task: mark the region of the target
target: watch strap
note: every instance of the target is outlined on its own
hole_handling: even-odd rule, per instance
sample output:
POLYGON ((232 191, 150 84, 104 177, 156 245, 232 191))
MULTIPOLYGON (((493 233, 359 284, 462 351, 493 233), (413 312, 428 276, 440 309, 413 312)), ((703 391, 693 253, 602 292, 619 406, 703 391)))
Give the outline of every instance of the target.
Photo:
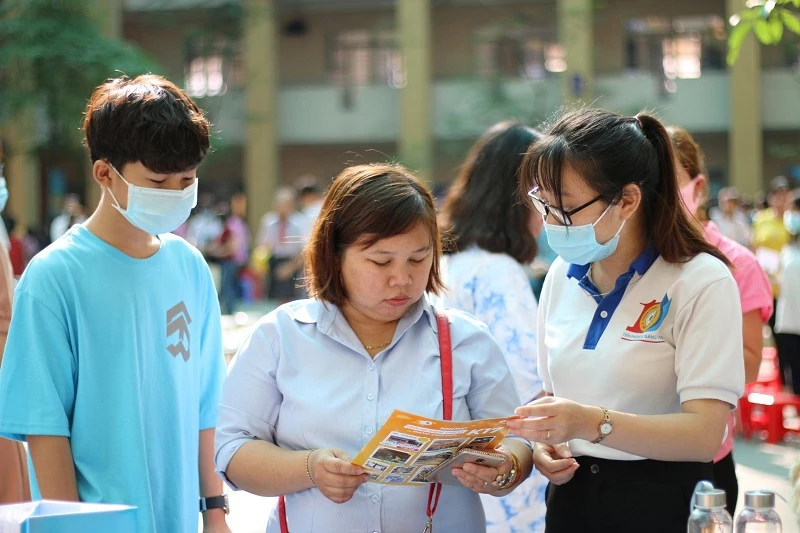
POLYGON ((200 512, 204 512, 208 510, 215 509, 224 509, 227 515, 229 508, 228 499, 227 495, 221 495, 213 497, 200 498, 200 512))

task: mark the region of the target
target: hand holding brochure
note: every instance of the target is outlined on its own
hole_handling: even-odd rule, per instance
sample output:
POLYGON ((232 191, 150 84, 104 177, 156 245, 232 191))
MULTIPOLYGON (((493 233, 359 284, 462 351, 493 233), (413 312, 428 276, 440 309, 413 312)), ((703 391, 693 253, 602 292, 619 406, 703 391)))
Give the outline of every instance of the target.
POLYGON ((426 477, 444 462, 463 449, 495 450, 508 433, 507 421, 518 417, 514 416, 500 418, 466 421, 447 421, 431 419, 396 409, 378 432, 356 456, 351 463, 364 467, 369 476, 369 481, 384 484, 421 485, 433 482, 426 477))

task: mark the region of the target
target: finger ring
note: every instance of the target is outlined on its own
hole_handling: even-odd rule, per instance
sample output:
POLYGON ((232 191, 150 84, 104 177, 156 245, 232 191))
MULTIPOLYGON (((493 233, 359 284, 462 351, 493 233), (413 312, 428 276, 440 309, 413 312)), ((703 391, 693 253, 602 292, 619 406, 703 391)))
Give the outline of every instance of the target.
POLYGON ((483 485, 483 488, 486 488, 488 485, 488 481, 485 481, 483 485))
POLYGON ((551 437, 551 433, 549 429, 548 429, 546 433, 546 437, 545 438, 546 442, 549 442, 551 437))

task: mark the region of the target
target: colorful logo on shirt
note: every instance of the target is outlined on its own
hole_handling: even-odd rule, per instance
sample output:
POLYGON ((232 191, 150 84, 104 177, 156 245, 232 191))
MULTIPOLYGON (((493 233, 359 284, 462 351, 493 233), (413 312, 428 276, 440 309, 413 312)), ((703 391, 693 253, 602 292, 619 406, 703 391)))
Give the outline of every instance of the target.
POLYGON ((190 357, 190 339, 188 325, 191 324, 191 319, 184 302, 180 302, 169 310, 167 312, 167 338, 169 339, 177 334, 176 342, 167 346, 167 349, 172 356, 176 357, 180 354, 186 362, 190 357))
POLYGON ((638 318, 633 325, 626 327, 626 331, 621 335, 623 340, 657 343, 664 342, 663 336, 656 334, 668 314, 671 305, 671 301, 666 294, 660 303, 654 300, 648 303, 642 303, 643 309, 638 318))

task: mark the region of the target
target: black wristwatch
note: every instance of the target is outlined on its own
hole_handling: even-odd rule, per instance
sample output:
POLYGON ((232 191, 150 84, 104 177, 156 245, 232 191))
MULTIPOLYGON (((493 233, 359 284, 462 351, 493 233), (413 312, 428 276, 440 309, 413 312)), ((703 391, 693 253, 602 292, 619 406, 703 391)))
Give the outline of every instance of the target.
POLYGON ((208 510, 215 509, 223 509, 226 515, 228 514, 230 510, 229 503, 227 495, 222 495, 220 496, 211 497, 205 498, 200 498, 199 506, 200 512, 204 512, 208 510))

